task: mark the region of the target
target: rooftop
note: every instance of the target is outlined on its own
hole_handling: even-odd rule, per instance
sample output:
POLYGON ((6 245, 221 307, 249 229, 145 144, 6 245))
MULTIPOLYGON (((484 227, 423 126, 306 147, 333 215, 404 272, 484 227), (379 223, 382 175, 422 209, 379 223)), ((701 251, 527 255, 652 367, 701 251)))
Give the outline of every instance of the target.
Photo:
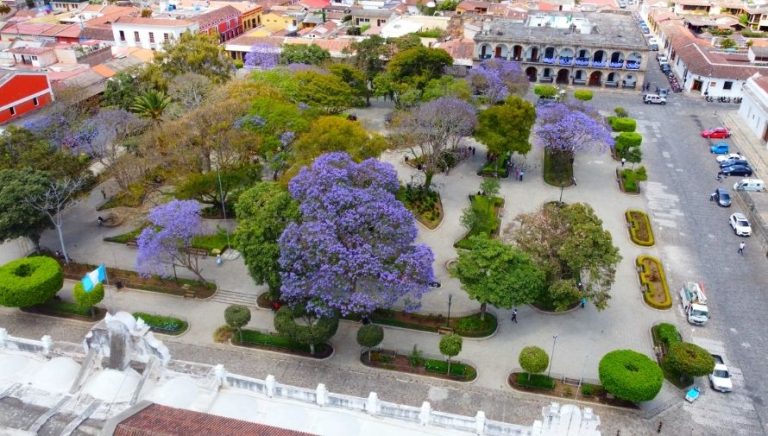
POLYGON ((555 44, 561 44, 567 41, 571 45, 597 46, 612 48, 647 50, 647 43, 643 35, 630 14, 606 11, 607 12, 577 12, 567 13, 563 12, 547 14, 543 13, 532 13, 524 23, 514 20, 498 19, 485 24, 483 30, 475 36, 475 41, 480 42, 486 41, 518 43, 555 44))

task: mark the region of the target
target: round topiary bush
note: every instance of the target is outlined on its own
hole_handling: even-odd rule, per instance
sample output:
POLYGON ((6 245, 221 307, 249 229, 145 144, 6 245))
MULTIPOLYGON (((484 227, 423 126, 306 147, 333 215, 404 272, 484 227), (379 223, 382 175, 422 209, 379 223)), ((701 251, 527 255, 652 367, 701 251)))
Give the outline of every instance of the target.
POLYGON ((708 351, 697 345, 685 342, 676 342, 670 345, 666 357, 665 363, 671 369, 680 374, 691 376, 691 377, 702 376, 709 374, 714 370, 715 363, 714 359, 708 351))
POLYGON ((657 364, 644 354, 631 350, 616 350, 606 354, 599 363, 599 376, 601 383, 606 390, 618 398, 634 402, 648 401, 653 399, 661 389, 663 380, 663 372, 657 364))
POLYGON ((620 117, 616 117, 614 118, 610 118, 610 124, 613 130, 617 132, 634 132, 636 129, 636 120, 632 118, 620 117))
POLYGON ((311 354, 315 354, 315 346, 324 342, 331 338, 336 333, 339 323, 339 319, 337 316, 318 318, 313 316, 305 311, 301 308, 292 309, 287 306, 283 306, 278 311, 274 319, 274 326, 278 333, 282 334, 299 343, 310 346, 311 354), (297 318, 300 318, 300 322, 297 322, 297 318))
POLYGON ((44 303, 55 295, 63 287, 63 272, 61 267, 55 259, 44 256, 33 256, 12 261, 0 267, 0 305, 11 307, 27 307, 44 303))
POLYGON ((593 95, 592 91, 588 90, 576 90, 573 95, 575 99, 583 101, 588 101, 592 100, 593 96, 593 95))
POLYGON ((372 324, 368 324, 360 327, 357 333, 357 343, 363 347, 370 348, 374 347, 380 344, 383 340, 384 336, 384 332, 382 327, 378 325, 372 324))
POLYGON ((99 283, 91 290, 86 292, 82 284, 79 280, 74 286, 73 291, 74 297, 77 304, 84 308, 90 308, 102 301, 105 294, 103 283, 99 283))
POLYGON ((519 355, 519 362, 523 370, 530 374, 535 374, 543 372, 549 366, 549 357, 546 352, 542 348, 535 346, 529 346, 522 349, 519 355))

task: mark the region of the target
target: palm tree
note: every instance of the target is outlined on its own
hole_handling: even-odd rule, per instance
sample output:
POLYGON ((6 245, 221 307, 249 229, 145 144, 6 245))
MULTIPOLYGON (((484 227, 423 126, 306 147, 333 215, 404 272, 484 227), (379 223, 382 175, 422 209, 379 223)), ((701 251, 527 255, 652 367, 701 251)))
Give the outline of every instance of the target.
POLYGON ((165 110, 171 101, 171 98, 167 96, 161 91, 149 90, 136 97, 132 106, 131 105, 131 110, 143 117, 148 118, 154 123, 159 124, 165 110))

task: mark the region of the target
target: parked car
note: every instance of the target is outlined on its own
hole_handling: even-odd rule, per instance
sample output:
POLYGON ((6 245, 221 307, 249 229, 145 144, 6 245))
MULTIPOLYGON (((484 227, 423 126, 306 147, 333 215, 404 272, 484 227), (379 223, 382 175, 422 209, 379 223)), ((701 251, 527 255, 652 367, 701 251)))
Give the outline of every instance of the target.
POLYGON ((657 59, 660 64, 664 63, 668 63, 668 58, 666 55, 662 54, 657 54, 657 59))
POLYGON ((720 173, 725 176, 737 176, 752 177, 753 171, 751 167, 747 165, 732 165, 727 167, 721 168, 720 173))
POLYGON ((667 74, 671 72, 671 68, 669 64, 668 63, 664 63, 660 65, 660 67, 661 71, 665 74, 667 74))
POLYGON ((708 376, 712 388, 717 391, 725 393, 732 391, 733 387, 730 375, 727 367, 724 363, 723 358, 719 355, 711 354, 715 361, 714 371, 708 376))
POLYGON ((717 128, 707 129, 702 131, 701 136, 705 138, 716 139, 728 138, 732 135, 729 129, 724 127, 715 127, 717 128))
POLYGON ((719 142, 709 147, 711 148, 710 149, 710 153, 717 154, 728 154, 729 152, 729 147, 728 143, 724 142, 719 142))
POLYGON ((656 104, 665 105, 667 101, 666 102, 666 98, 661 96, 657 94, 647 94, 643 96, 643 102, 646 104, 656 104))
POLYGON ((737 236, 747 236, 747 237, 751 235, 751 227, 749 222, 745 215, 738 212, 731 215, 729 219, 730 225, 737 236))
POLYGON ((728 153, 730 154, 716 156, 716 160, 718 163, 731 159, 745 159, 745 157, 739 153, 728 153))
POLYGON ((729 159, 719 163, 720 168, 722 168, 735 165, 742 165, 749 166, 749 162, 743 159, 729 159))
POLYGON ((731 199, 730 195, 726 189, 722 188, 717 188, 713 194, 715 200, 719 206, 724 207, 731 207, 731 199))

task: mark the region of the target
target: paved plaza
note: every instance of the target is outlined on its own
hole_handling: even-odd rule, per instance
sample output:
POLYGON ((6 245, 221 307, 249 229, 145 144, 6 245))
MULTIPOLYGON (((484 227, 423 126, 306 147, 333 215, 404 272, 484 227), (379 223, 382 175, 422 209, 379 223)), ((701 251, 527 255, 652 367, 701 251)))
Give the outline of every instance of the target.
MULTIPOLYGON (((271 373, 284 382, 309 387, 323 382, 333 391, 363 396, 375 390, 382 399, 416 405, 428 399, 436 409, 469 415, 483 409, 491 419, 528 423, 550 399, 513 391, 506 383, 508 373, 518 367, 517 358, 521 348, 534 344, 552 352, 553 336, 557 336, 551 368, 553 375, 596 381, 598 360, 611 349, 628 348, 653 356, 649 327, 660 322, 677 323, 687 340, 700 343, 712 351, 724 352, 734 375, 735 392, 727 396, 706 390, 701 400, 691 405, 683 404, 681 392, 668 384, 656 399, 636 413, 596 406, 604 435, 650 434, 663 421, 663 434, 763 434, 761 417, 768 416, 765 403, 766 383, 760 371, 765 371, 766 346, 760 317, 768 307, 765 294, 758 291, 767 283, 764 252, 758 252, 758 242, 748 240, 747 256, 741 259, 734 252, 738 241, 727 229, 726 218, 733 211, 714 208, 706 197, 716 184, 714 159, 709 156, 697 130, 718 124, 729 112, 694 99, 673 94, 667 107, 643 106, 637 93, 598 93, 593 103, 606 114, 621 105, 635 118, 644 137, 643 151, 650 178, 641 195, 621 194, 615 180, 616 163, 609 155, 585 153, 576 157, 575 176, 578 185, 563 189, 562 201, 590 203, 611 234, 623 258, 618 267, 609 307, 600 313, 592 305, 563 314, 545 314, 528 307, 518 308, 518 324, 510 323, 510 311, 488 308, 499 317, 499 329, 493 337, 482 340, 466 339, 458 359, 476 365, 480 376, 471 385, 369 369, 359 362, 359 348, 354 337, 359 324, 343 321, 337 335, 330 340, 336 351, 330 359, 318 361, 256 350, 245 350, 213 343, 212 332, 224 322, 223 311, 229 303, 248 304, 254 313, 249 327, 272 331, 272 312, 255 308, 255 299, 267 288, 254 285, 240 257, 217 267, 211 258, 204 261, 203 276, 216 283, 220 291, 208 301, 190 300, 156 293, 109 288, 104 304, 111 310, 142 311, 177 316, 190 321, 190 330, 178 338, 165 338, 175 359, 219 363, 235 372, 261 378, 271 373), (710 290, 714 317, 707 327, 692 329, 686 325, 676 300, 672 310, 658 312, 643 303, 634 262, 640 253, 661 257, 673 292, 686 280, 703 280, 710 290), (646 210, 652 218, 657 245, 649 248, 636 247, 629 239, 623 212, 631 207, 646 210), (732 287, 734 275, 739 278, 737 288, 732 287)), ((469 300, 457 281, 448 275, 444 264, 457 256, 452 244, 466 233, 458 219, 482 180, 476 173, 485 158, 482 150, 446 174, 435 176, 446 217, 435 231, 419 226, 419 240, 429 245, 435 253, 435 274, 442 285, 423 298, 422 313, 447 313, 448 296, 452 295, 452 316, 477 312, 479 304, 469 300)), ((103 237, 132 230, 129 224, 112 230, 96 226, 96 208, 103 201, 99 188, 65 212, 65 241, 74 260, 134 270, 136 249, 102 241, 103 237)), ((536 148, 527 156, 525 181, 502 180, 500 193, 505 199, 502 230, 521 213, 534 212, 545 202, 559 200, 561 189, 545 185, 541 173, 542 151, 536 148)), ((79 341, 90 324, 24 314, 12 309, 2 309, 4 325, 12 335, 34 337, 49 333, 59 340, 79 341)), ((425 354, 439 356, 437 334, 386 327, 382 347, 408 351, 416 344, 425 354)), ((373 130, 381 130, 386 108, 378 102, 370 109, 354 111, 373 130)), ((394 164, 405 183, 418 176, 413 168, 404 165, 403 152, 387 152, 382 159, 394 164)), ((41 245, 58 249, 55 232, 46 232, 41 245)), ((67 281, 60 295, 70 299, 73 282, 67 281)), ((117 188, 107 181, 102 187, 113 194, 117 188)))

